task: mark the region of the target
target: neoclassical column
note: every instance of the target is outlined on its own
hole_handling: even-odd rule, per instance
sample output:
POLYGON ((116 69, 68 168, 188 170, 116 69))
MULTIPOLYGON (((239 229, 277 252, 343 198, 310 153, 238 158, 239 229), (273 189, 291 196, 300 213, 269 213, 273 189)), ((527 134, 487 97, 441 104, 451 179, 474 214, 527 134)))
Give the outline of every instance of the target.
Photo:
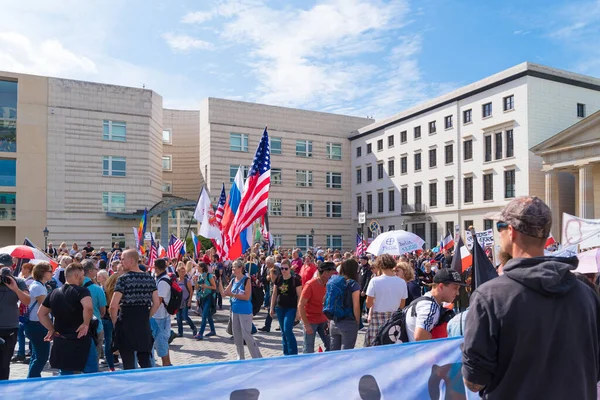
POLYGON ((169 243, 169 211, 164 211, 164 212, 160 214, 161 235, 160 236, 160 243, 166 250, 169 243))
POLYGON ((579 186, 578 190, 579 196, 579 217, 589 219, 594 219, 594 207, 593 166, 590 164, 587 164, 579 166, 579 186))
POLYGON ((559 223, 560 219, 559 198, 558 179, 558 175, 556 171, 552 170, 548 170, 545 174, 545 201, 552 213, 552 218, 553 222, 551 230, 553 237, 558 238, 560 237, 560 228, 559 223))

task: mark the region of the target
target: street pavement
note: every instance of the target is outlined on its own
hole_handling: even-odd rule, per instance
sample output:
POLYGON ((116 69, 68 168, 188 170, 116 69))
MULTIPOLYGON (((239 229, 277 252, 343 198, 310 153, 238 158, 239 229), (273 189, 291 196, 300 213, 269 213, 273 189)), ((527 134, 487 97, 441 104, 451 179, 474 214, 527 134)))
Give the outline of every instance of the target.
MULTIPOLYGON (((211 363, 237 360, 237 355, 234 343, 230 336, 225 332, 229 315, 229 306, 228 301, 224 299, 223 310, 218 310, 214 318, 217 335, 200 341, 193 339, 191 329, 184 322, 184 337, 174 339, 170 346, 170 357, 173 365, 185 365, 211 363)), ((275 330, 279 325, 276 319, 272 323, 271 333, 259 332, 253 336, 257 341, 263 357, 272 357, 283 356, 282 347, 281 332, 275 330)), ((11 363, 10 379, 23 379, 27 377, 28 365, 21 363, 11 363)), ((294 329, 298 345, 299 353, 302 353, 303 343, 303 337, 302 324, 298 324, 294 329)), ((254 317, 254 323, 258 329, 263 326, 266 315, 266 310, 261 310, 259 314, 254 317)), ((47 362, 46 367, 42 373, 42 377, 57 375, 58 371, 51 368, 47 362)), ((190 315, 198 330, 202 319, 191 310, 190 315)), ((366 328, 359 332, 356 348, 362 347, 366 328)), ((317 334, 315 350, 320 346, 324 350, 323 344, 317 334)), ((177 325, 175 317, 172 317, 172 329, 177 333, 177 325)), ((109 371, 105 364, 101 364, 100 371, 109 371)), ((251 359, 250 355, 246 347, 245 355, 246 359, 251 359)), ((123 367, 119 363, 115 368, 119 370, 123 367)), ((157 365, 161 364, 160 358, 157 357, 157 365)), ((209 331, 208 325, 205 334, 209 331)))

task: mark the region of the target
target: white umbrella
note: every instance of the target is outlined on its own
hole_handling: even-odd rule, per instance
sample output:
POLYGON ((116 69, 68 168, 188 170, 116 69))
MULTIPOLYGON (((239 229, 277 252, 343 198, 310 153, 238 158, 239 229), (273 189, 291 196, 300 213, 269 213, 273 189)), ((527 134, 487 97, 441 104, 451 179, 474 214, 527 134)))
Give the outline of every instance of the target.
POLYGON ((586 273, 596 273, 600 272, 600 248, 596 248, 582 253, 577 254, 579 261, 578 268, 573 272, 586 273))
POLYGON ((402 230, 383 232, 382 234, 378 235, 368 247, 366 252, 378 256, 382 254, 400 255, 422 249, 424 242, 420 237, 412 233, 402 230))

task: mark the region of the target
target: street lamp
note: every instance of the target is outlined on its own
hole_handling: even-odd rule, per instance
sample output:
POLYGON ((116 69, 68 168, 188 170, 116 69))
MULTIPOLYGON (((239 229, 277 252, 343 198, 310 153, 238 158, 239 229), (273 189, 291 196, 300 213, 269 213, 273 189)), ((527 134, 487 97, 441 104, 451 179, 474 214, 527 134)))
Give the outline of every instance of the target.
POLYGON ((49 231, 47 227, 45 227, 43 231, 44 238, 45 244, 44 250, 46 251, 48 246, 48 239, 49 231))

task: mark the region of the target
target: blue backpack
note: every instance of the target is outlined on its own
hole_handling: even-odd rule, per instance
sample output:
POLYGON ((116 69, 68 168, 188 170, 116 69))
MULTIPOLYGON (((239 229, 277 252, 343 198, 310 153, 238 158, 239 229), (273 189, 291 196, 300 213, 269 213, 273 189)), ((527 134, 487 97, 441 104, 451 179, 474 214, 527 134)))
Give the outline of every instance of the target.
POLYGON ((335 321, 349 319, 354 319, 352 296, 349 286, 353 281, 351 280, 346 281, 345 277, 338 275, 333 275, 326 284, 326 292, 323 310, 324 313, 327 318, 335 321))

